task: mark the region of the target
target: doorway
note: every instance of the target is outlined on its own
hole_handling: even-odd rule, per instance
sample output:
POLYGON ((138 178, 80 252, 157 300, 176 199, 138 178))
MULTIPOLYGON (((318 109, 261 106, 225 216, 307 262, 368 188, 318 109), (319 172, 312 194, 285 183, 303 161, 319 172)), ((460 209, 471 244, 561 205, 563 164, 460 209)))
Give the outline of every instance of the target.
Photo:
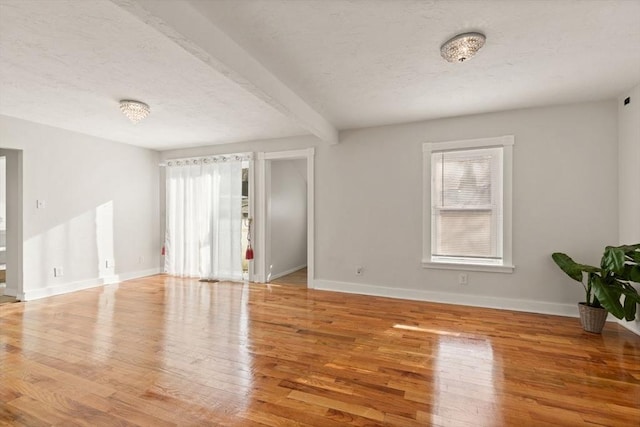
POLYGON ((0 284, 0 294, 5 301, 9 297, 20 300, 24 299, 22 267, 23 249, 23 235, 22 231, 23 211, 22 180, 22 150, 0 148, 0 284))
POLYGON ((266 220, 267 230, 267 273, 266 282, 271 282, 307 268, 307 202, 306 159, 272 159, 267 164, 267 215, 266 220))
POLYGON ((268 283, 288 283, 313 288, 314 266, 314 210, 313 206, 314 196, 314 148, 310 149, 258 154, 259 188, 257 204, 259 208, 257 229, 260 248, 256 261, 257 281, 268 283))
POLYGON ((251 278, 250 263, 244 261, 245 242, 248 235, 248 226, 252 207, 250 202, 252 169, 251 152, 225 155, 216 155, 194 158, 172 159, 161 165, 165 167, 165 236, 163 252, 164 258, 164 271, 168 274, 180 277, 192 277, 204 282, 233 281, 243 281, 251 278))
POLYGON ((0 156, 0 304, 7 298, 4 295, 4 291, 6 287, 6 156, 0 156))

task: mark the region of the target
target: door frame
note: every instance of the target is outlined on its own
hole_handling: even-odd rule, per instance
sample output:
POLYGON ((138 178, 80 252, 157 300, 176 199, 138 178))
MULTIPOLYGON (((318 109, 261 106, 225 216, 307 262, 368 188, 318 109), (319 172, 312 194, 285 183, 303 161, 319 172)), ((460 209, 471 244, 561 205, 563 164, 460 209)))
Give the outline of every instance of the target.
POLYGON ((24 301, 25 297, 24 293, 23 274, 24 269, 23 264, 24 243, 23 228, 23 150, 19 149, 0 148, 0 156, 6 157, 6 185, 7 227, 6 244, 7 251, 6 258, 6 283, 5 294, 14 297, 19 300, 24 301))
POLYGON ((306 159, 307 189, 307 288, 314 288, 315 241, 314 178, 314 163, 315 149, 311 147, 306 149, 272 152, 259 152, 257 158, 258 165, 257 169, 257 207, 256 230, 258 245, 254 275, 255 280, 262 283, 267 283, 268 269, 267 263, 270 239, 267 221, 268 204, 271 196, 270 177, 271 160, 283 160, 306 159))

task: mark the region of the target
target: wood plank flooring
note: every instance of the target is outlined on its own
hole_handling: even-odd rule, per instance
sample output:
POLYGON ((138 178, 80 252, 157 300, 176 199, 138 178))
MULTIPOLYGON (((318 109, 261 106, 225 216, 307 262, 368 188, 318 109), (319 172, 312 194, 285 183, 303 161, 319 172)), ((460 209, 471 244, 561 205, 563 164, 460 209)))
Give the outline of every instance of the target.
POLYGON ((15 303, 17 301, 15 297, 13 297, 5 295, 0 295, 0 305, 5 304, 15 303))
POLYGON ((307 285, 308 271, 306 267, 279 278, 271 281, 272 284, 276 284, 294 286, 306 287, 307 285))
POLYGON ((160 275, 55 297, 0 307, 0 425, 23 426, 170 426, 174 425, 195 426, 513 426, 580 425, 638 426, 640 418, 640 337, 616 324, 608 322, 601 336, 583 332, 577 319, 308 290, 294 286, 199 282, 160 275))

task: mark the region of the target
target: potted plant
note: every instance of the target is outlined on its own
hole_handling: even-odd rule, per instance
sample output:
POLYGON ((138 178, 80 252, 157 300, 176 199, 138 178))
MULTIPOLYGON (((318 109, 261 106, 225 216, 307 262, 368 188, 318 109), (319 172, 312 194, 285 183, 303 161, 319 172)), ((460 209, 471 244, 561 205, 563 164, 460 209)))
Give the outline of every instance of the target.
POLYGON ((554 253, 552 257, 556 264, 570 277, 583 285, 586 295, 586 301, 579 303, 580 318, 583 328, 589 332, 600 333, 605 323, 608 312, 619 319, 624 318, 628 321, 635 319, 637 304, 640 303, 640 296, 631 283, 640 283, 640 244, 616 246, 607 246, 601 260, 600 267, 596 267, 577 263, 567 255, 563 253, 554 253))

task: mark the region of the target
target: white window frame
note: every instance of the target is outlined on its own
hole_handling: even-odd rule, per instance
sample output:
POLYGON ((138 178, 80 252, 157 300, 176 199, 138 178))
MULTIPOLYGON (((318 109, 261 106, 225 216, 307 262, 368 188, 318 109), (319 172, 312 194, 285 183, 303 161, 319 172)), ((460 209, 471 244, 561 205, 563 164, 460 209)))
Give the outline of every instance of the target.
POLYGON ((512 256, 512 188, 514 135, 505 135, 507 136, 440 142, 428 142, 423 144, 423 244, 422 267, 427 268, 510 273, 514 271, 512 256), (432 247, 431 188, 432 184, 431 159, 433 152, 466 150, 473 149, 490 148, 499 147, 503 148, 502 165, 503 222, 501 231, 502 239, 502 259, 496 263, 484 262, 475 262, 467 258, 442 258, 434 259, 431 252, 432 247))

